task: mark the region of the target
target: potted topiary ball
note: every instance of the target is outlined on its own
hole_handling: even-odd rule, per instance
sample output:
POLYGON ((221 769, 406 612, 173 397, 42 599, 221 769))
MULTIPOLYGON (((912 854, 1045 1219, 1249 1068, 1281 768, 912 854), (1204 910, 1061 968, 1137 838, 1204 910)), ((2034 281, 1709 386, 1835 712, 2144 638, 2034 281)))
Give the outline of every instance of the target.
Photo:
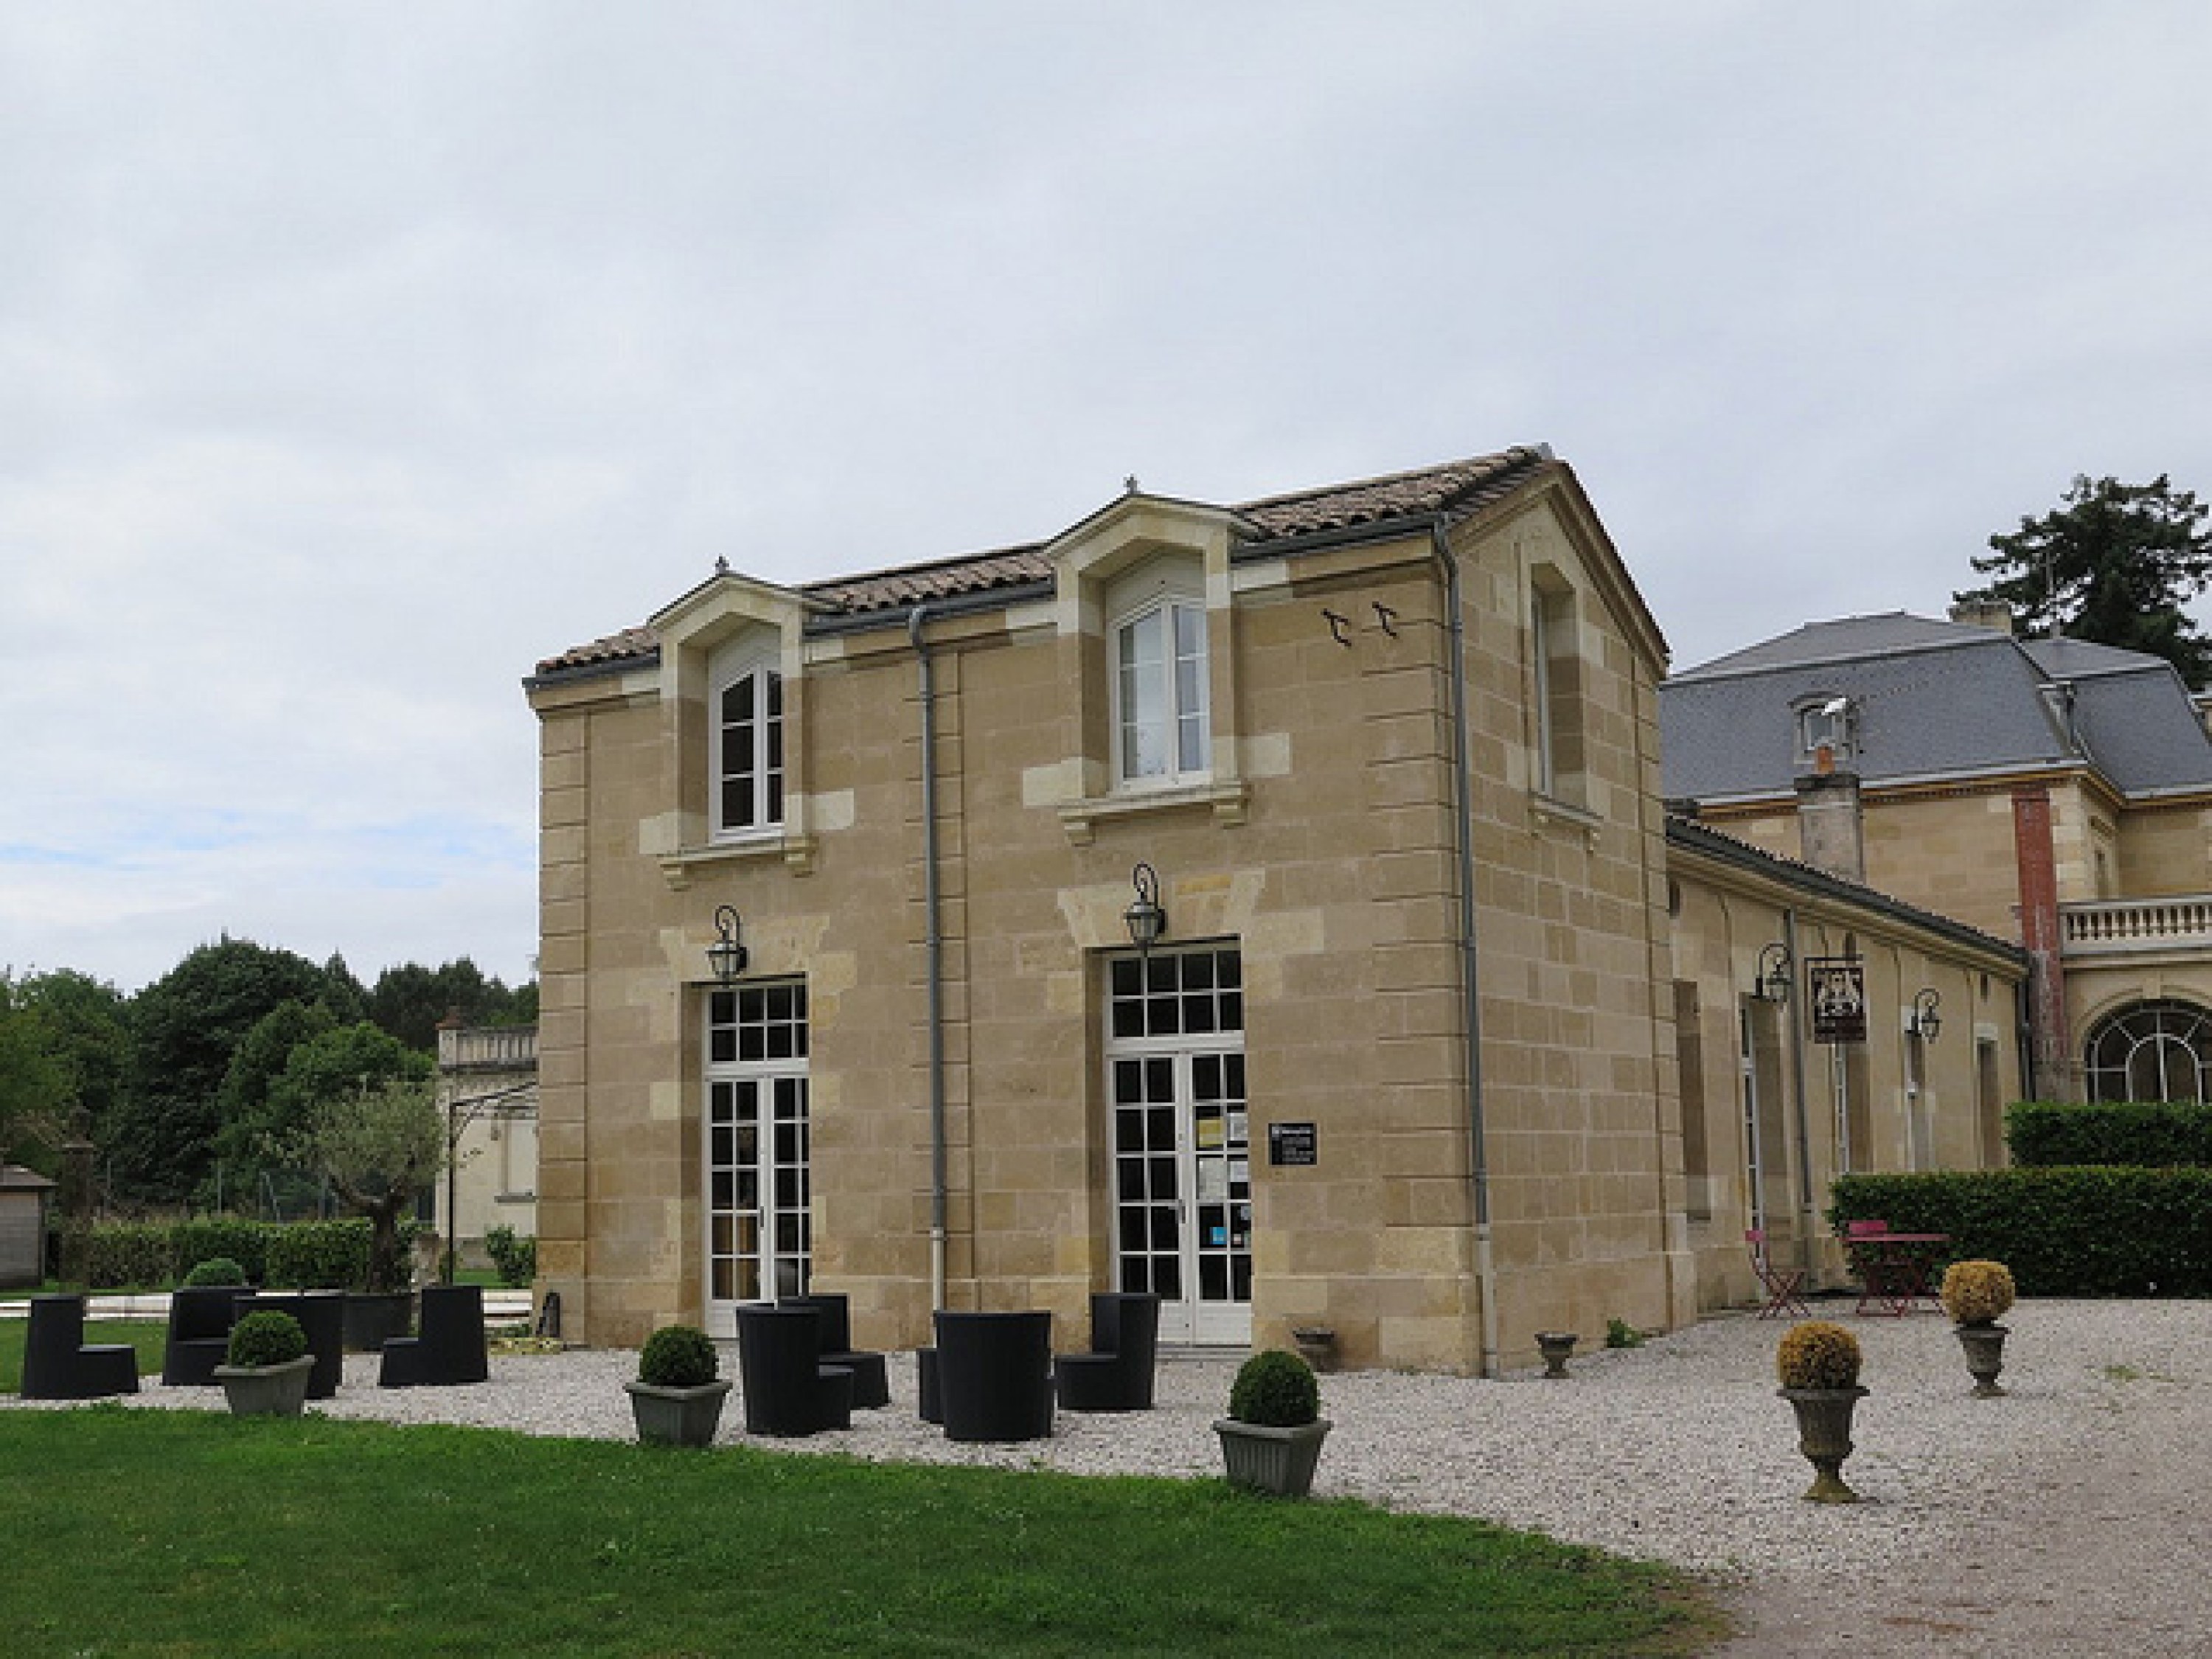
POLYGON ((1995 1261, 1972 1260, 1951 1263, 1942 1280, 1939 1297, 1953 1321, 1974 1382, 1973 1397, 1997 1397, 2006 1393, 1996 1381, 2002 1368, 2002 1348, 2009 1328, 1996 1322, 2013 1305, 2016 1292, 2009 1269, 1995 1261))
POLYGON ((226 1364, 215 1367, 212 1376, 223 1386, 229 1407, 234 1415, 301 1415, 314 1363, 304 1329, 294 1316, 273 1309, 249 1313, 230 1329, 226 1364))
POLYGON ((1241 1366, 1231 1385, 1228 1416, 1213 1423, 1222 1447, 1228 1480, 1233 1486, 1286 1497, 1303 1497, 1309 1492, 1322 1443, 1333 1424, 1318 1415, 1319 1388, 1312 1368, 1297 1354, 1279 1349, 1254 1353, 1241 1366))
POLYGON ((1844 1503, 1858 1501, 1857 1495, 1841 1479, 1839 1468, 1853 1449, 1850 1428, 1856 1403, 1869 1391, 1858 1384, 1862 1353, 1856 1338, 1847 1328, 1830 1322, 1813 1321, 1796 1324, 1783 1336, 1776 1356, 1781 1396, 1790 1402, 1797 1416, 1801 1451, 1814 1467, 1817 1476, 1804 1497, 1816 1502, 1844 1503))
POLYGON ((641 1351, 638 1377, 627 1384, 640 1441, 650 1444, 705 1447, 712 1443, 731 1382, 719 1376, 719 1354, 711 1339, 697 1327, 678 1324, 654 1329, 641 1351))

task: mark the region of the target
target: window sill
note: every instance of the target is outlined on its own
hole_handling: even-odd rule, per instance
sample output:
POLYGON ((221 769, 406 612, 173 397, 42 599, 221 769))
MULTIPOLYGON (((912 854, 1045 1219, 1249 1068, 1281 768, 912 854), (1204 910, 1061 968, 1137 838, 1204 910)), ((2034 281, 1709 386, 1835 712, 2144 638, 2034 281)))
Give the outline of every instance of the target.
POLYGON ((1090 845, 1097 822, 1198 808, 1209 809, 1218 826, 1229 827, 1245 823, 1249 797, 1249 786, 1238 780, 1140 791, 1079 799, 1058 808, 1064 830, 1072 845, 1090 845))
POLYGON ((776 834, 750 839, 680 848, 659 858, 663 874, 671 888, 680 891, 689 886, 695 874, 729 865, 781 860, 796 874, 808 874, 812 871, 817 843, 811 836, 776 834))
POLYGON ((1604 818, 1585 807, 1542 793, 1532 793, 1529 799, 1530 817, 1537 824, 1580 831, 1590 845, 1594 846, 1604 827, 1604 818))

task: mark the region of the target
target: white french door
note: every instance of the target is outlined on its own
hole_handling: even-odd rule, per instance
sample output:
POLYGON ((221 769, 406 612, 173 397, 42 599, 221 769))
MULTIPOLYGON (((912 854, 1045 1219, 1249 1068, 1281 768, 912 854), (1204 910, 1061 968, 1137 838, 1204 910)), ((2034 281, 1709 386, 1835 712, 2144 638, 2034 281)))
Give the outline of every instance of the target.
POLYGON ((1206 947, 1118 959, 1110 965, 1107 1007, 1108 1133, 1112 1149, 1117 1284, 1123 1291, 1153 1291, 1162 1297, 1160 1337, 1169 1342, 1244 1346, 1250 1340, 1252 1201, 1240 954, 1234 947, 1206 947))
POLYGON ((811 1273, 810 1165, 805 989, 801 983, 743 987, 709 993, 705 1087, 703 1170, 706 1186, 706 1297, 711 1330, 733 1329, 736 1304, 805 1293, 811 1273))

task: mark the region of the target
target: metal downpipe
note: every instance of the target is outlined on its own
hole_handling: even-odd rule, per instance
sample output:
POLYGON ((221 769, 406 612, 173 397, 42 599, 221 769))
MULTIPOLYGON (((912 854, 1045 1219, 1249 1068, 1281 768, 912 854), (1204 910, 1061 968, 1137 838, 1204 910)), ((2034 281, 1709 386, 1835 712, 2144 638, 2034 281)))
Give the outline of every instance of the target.
POLYGON ((1785 908, 1782 914, 1784 945, 1795 981, 1787 1005, 1801 1196, 1797 1230, 1799 1264, 1811 1276, 1815 1267, 1814 1224, 1817 1219, 1817 1202, 1814 1193, 1802 1006, 1805 982, 1795 910, 1785 908))
POLYGON ((924 840, 926 939, 932 1196, 930 1240, 931 1304, 933 1312, 945 1308, 947 1230, 947 1162, 945 1126, 942 956, 939 886, 933 664, 922 635, 927 605, 916 605, 908 614, 908 633, 918 659, 921 729, 921 772, 924 840))
POLYGON ((1499 1376, 1499 1327, 1489 1193, 1481 1064, 1477 941, 1465 633, 1458 566, 1448 544, 1445 522, 1440 516, 1431 523, 1431 552, 1443 575, 1450 650, 1455 848, 1459 890, 1458 941, 1462 987, 1471 1186, 1475 1231, 1475 1268, 1480 1305, 1479 1372, 1492 1379, 1499 1376))

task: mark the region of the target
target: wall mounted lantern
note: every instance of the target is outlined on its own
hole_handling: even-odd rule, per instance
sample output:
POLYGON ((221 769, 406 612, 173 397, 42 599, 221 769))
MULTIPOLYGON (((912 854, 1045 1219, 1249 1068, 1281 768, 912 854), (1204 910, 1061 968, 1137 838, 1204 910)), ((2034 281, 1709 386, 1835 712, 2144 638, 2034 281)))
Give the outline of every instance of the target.
POLYGON ((1158 882, 1156 873, 1147 863, 1139 862, 1133 870, 1132 878, 1135 896, 1122 915, 1133 944, 1143 956, 1165 934, 1168 921, 1167 915, 1158 900, 1158 882))
POLYGON ((1777 942, 1765 947, 1759 956, 1755 981, 1750 994, 1756 1000, 1772 1004, 1786 1004, 1790 999, 1794 964, 1787 945, 1777 942))
POLYGON ((1908 1029, 1927 1043, 1933 1044, 1937 1039, 1942 1023, 1937 1010, 1940 1000, 1939 994, 1932 988, 1923 988, 1915 998, 1908 1029))
POLYGON ((748 961, 748 951, 739 939, 740 917, 733 907, 726 904, 717 908, 714 919, 717 937, 706 953, 715 980, 725 986, 733 983, 744 970, 748 961))

